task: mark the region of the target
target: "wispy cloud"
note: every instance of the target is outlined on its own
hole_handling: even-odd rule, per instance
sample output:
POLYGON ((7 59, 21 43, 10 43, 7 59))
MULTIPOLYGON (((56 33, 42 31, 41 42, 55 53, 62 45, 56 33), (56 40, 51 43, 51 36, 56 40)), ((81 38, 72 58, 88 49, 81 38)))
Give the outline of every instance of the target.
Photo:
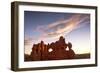
POLYGON ((40 36, 39 36, 34 39, 33 40, 34 35, 32 38, 26 37, 25 40, 25 45, 28 45, 33 42, 36 43, 37 43, 42 40, 46 40, 46 41, 51 39, 55 40, 59 38, 60 36, 64 36, 69 34, 70 33, 74 30, 78 29, 84 26, 88 23, 90 23, 90 19, 89 15, 81 14, 76 14, 78 15, 73 15, 70 17, 66 19, 60 20, 53 22, 50 24, 39 26, 36 28, 40 34, 40 36))
POLYGON ((40 26, 37 28, 42 34, 40 38, 40 39, 43 38, 41 39, 46 38, 58 38, 60 36, 64 36, 76 29, 77 29, 83 26, 87 23, 89 23, 89 16, 85 15, 77 14, 78 15, 73 15, 73 16, 67 19, 61 20, 59 20, 50 24, 49 24, 46 26, 40 26))
POLYGON ((33 39, 34 38, 25 37, 24 44, 26 46, 31 44, 33 39))

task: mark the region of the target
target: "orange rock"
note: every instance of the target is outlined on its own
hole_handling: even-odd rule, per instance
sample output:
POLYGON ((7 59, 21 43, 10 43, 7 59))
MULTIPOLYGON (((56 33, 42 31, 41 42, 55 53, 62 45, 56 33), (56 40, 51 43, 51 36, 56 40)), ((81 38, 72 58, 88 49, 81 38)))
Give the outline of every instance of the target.
POLYGON ((42 41, 40 43, 36 44, 33 45, 31 55, 30 55, 32 60, 34 61, 37 60, 35 61, 44 60, 55 60, 68 59, 73 59, 75 57, 75 53, 72 49, 72 44, 70 42, 67 44, 66 45, 65 38, 62 36, 61 36, 58 41, 46 44, 42 41), (65 49, 68 48, 68 50, 65 49), (51 52, 50 50, 51 48, 51 52))

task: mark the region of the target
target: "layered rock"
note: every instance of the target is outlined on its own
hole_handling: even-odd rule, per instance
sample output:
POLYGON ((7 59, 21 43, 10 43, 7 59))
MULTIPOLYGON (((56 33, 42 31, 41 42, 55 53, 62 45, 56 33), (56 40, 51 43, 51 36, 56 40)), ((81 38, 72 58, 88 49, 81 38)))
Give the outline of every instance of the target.
POLYGON ((55 60, 68 59, 73 59, 75 56, 75 54, 73 50, 72 49, 72 44, 70 42, 66 44, 65 40, 66 39, 61 36, 58 41, 50 43, 51 44, 45 44, 42 40, 40 43, 36 44, 33 45, 31 55, 30 54, 31 60, 35 61, 44 60, 55 60))

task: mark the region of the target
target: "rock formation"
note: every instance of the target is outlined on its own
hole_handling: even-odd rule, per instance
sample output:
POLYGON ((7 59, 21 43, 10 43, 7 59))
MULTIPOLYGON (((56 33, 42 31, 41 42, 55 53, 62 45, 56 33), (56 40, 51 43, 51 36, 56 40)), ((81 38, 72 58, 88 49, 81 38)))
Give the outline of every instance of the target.
POLYGON ((65 38, 61 36, 58 41, 50 43, 51 44, 45 44, 42 40, 40 43, 36 44, 33 45, 32 50, 30 57, 32 61, 36 61, 49 60, 56 60, 69 59, 73 59, 75 56, 75 54, 73 50, 72 49, 72 44, 70 42, 66 44, 65 39, 65 38))

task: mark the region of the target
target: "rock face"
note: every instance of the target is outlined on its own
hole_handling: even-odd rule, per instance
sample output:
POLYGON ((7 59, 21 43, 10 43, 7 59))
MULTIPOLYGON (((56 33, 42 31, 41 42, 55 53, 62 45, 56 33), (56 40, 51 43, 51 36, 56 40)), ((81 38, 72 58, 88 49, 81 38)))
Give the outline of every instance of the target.
POLYGON ((61 36, 58 41, 50 43, 51 44, 45 44, 42 40, 40 43, 36 44, 33 45, 31 55, 30 56, 32 61, 36 61, 47 60, 56 60, 69 59, 73 59, 75 56, 75 54, 73 50, 72 49, 72 44, 70 42, 66 44, 65 40, 66 39, 61 36))

